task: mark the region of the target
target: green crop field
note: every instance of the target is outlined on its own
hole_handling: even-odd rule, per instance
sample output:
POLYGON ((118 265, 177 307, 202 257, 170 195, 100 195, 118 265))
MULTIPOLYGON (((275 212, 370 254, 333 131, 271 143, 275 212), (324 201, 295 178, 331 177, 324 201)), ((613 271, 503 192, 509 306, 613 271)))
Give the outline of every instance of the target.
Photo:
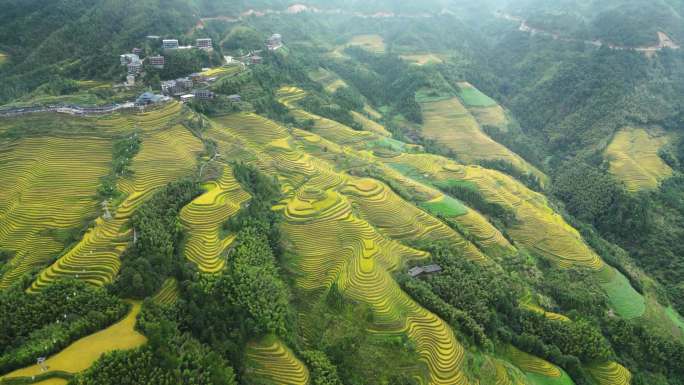
POLYGON ((681 329, 682 333, 684 333, 684 318, 679 314, 671 307, 667 307, 665 313, 671 321, 681 329))
POLYGON ((628 279, 622 274, 611 267, 606 267, 607 271, 601 273, 602 278, 604 275, 602 286, 606 292, 611 306, 617 314, 626 319, 630 319, 638 317, 644 314, 646 307, 645 299, 631 286, 628 279))
POLYGON ((492 107, 497 105, 496 101, 495 101, 468 83, 464 82, 462 83, 458 83, 459 89, 460 89, 459 96, 463 102, 467 107, 492 107))
POLYGON ((458 201, 450 197, 446 196, 442 196, 434 200, 422 203, 422 206, 427 210, 435 215, 443 215, 449 217, 453 217, 463 215, 467 212, 466 208, 458 201))

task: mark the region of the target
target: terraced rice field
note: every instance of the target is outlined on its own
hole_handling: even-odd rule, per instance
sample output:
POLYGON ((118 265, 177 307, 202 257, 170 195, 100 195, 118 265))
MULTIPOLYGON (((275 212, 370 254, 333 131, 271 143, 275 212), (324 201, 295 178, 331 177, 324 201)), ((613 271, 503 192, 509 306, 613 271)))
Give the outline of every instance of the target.
POLYGON ((562 373, 561 369, 545 360, 529 354, 511 346, 509 348, 508 355, 513 363, 518 367, 525 372, 538 374, 547 377, 561 377, 562 373))
MULTIPOLYGON (((181 125, 176 125, 169 128, 150 132, 144 135, 140 151, 132 163, 133 177, 119 181, 119 189, 127 194, 126 198, 115 211, 112 219, 98 218, 95 224, 84 236, 81 241, 49 267, 43 271, 30 288, 30 291, 38 290, 59 277, 72 277, 83 280, 95 285, 102 285, 113 281, 120 266, 119 257, 124 250, 132 235, 132 230, 124 230, 125 226, 136 208, 159 188, 183 176, 191 174, 195 169, 196 159, 203 147, 200 141, 181 125)), ((142 121, 140 125, 153 123, 142 121)))
POLYGON ((212 68, 206 71, 200 72, 200 75, 207 77, 219 77, 227 75, 236 74, 234 73, 240 72, 241 68, 240 66, 231 66, 227 67, 218 67, 212 68))
POLYGON ((1 52, 0 53, 0 65, 2 65, 8 60, 8 56, 5 54, 1 52))
POLYGON ((422 203, 421 206, 431 213, 435 215, 441 215, 447 217, 455 217, 463 215, 467 212, 467 208, 459 201, 451 197, 443 195, 432 200, 422 203))
POLYGON ((402 199, 397 195, 386 185, 372 179, 356 179, 348 182, 340 191, 352 204, 357 211, 360 218, 366 220, 382 234, 393 239, 406 241, 433 240, 445 241, 457 246, 473 261, 483 261, 487 258, 471 243, 466 240, 458 233, 440 221, 402 199))
POLYGON ((374 119, 378 120, 382 118, 382 114, 371 106, 367 104, 364 107, 363 112, 365 113, 373 119, 374 119))
POLYGON ((184 252, 186 257, 196 264, 201 271, 211 273, 221 270, 225 264, 223 254, 234 240, 234 235, 222 238, 220 234, 221 227, 228 219, 239 211, 242 204, 248 201, 250 197, 248 193, 244 191, 235 179, 231 168, 226 165, 223 169, 223 174, 217 181, 208 183, 205 187, 206 191, 181 210, 180 215, 181 222, 187 230, 188 237, 185 246, 184 252))
POLYGON ((152 298, 154 302, 160 305, 170 305, 174 304, 177 300, 179 295, 178 286, 178 282, 173 278, 167 278, 164 282, 158 293, 155 294, 152 298))
POLYGON ((285 344, 275 337, 267 337, 257 343, 249 343, 246 350, 246 361, 245 378, 248 384, 254 383, 262 384, 285 385, 306 385, 310 383, 310 376, 307 368, 294 354, 285 344))
POLYGON ((362 114, 352 110, 351 114, 355 121, 361 125, 364 130, 380 135, 384 137, 391 137, 391 133, 382 125, 370 119, 362 114))
POLYGON ((520 301, 520 307, 536 313, 544 315, 546 318, 557 321, 571 322, 571 320, 565 315, 548 311, 540 306, 536 304, 532 301, 531 296, 520 301))
POLYGON ((459 96, 463 102, 464 105, 468 107, 492 107, 498 105, 495 101, 480 91, 469 83, 465 82, 458 82, 459 90, 459 96))
MULTIPOLYGON (((288 130, 265 119, 247 114, 237 114, 217 120, 217 124, 252 151, 259 152, 252 162, 263 170, 280 178, 287 199, 275 207, 286 217, 282 229, 295 258, 290 265, 296 276, 296 285, 305 291, 319 292, 335 285, 346 297, 368 306, 373 314, 373 332, 387 334, 406 333, 416 345, 416 349, 429 370, 428 383, 467 383, 462 371, 464 351, 446 324, 407 297, 392 279, 390 272, 402 267, 407 260, 426 258, 426 254, 396 241, 451 237, 455 242, 460 237, 452 234, 430 215, 405 202, 383 183, 370 179, 353 177, 334 170, 328 162, 342 156, 348 161, 369 162, 382 169, 385 176, 412 191, 425 203, 444 195, 418 179, 444 184, 452 180, 470 181, 490 200, 501 204, 515 212, 520 222, 514 236, 517 241, 566 267, 576 265, 600 268, 602 263, 596 254, 584 244, 578 233, 553 212, 544 198, 504 174, 474 166, 462 166, 441 157, 421 154, 405 154, 377 157, 353 141, 341 146, 327 139, 346 129, 341 124, 319 134, 298 130, 288 130), (548 228, 548 232, 532 237, 526 233, 548 228), (321 234, 313 240, 309 234, 321 234)), ((468 229, 501 250, 501 255, 515 251, 514 247, 477 212, 464 208, 453 219, 469 225, 468 229)), ((566 374, 543 360, 522 360, 530 384, 573 384, 566 374)), ((552 319, 567 320, 562 315, 547 312, 552 319)), ((295 110, 294 100, 285 103, 295 110)), ((285 97, 297 93, 290 89, 285 97)))
POLYGON ((49 379, 43 380, 38 382, 34 382, 33 385, 67 385, 68 381, 64 379, 58 378, 51 378, 49 379))
POLYGON ((589 368, 589 372, 598 385, 629 385, 631 381, 631 373, 621 365, 615 362, 610 362, 608 363, 594 366, 589 368))
POLYGON ((572 380, 563 370, 552 364, 542 359, 519 350, 513 347, 509 347, 508 355, 512 363, 525 373, 529 383, 533 385, 575 385, 572 380))
POLYGON ((406 261, 427 258, 426 253, 406 246, 394 240, 451 235, 457 239, 453 232, 427 214, 410 206, 388 189, 386 185, 372 180, 355 178, 335 170, 327 161, 307 153, 303 148, 322 146, 330 149, 325 154, 356 154, 352 149, 340 147, 315 134, 299 130, 288 130, 266 119, 248 114, 235 114, 215 120, 214 128, 207 135, 212 138, 221 133, 235 138, 244 143, 245 148, 258 153, 250 162, 265 172, 278 178, 286 198, 273 209, 282 211, 285 219, 282 228, 284 237, 288 240, 289 250, 296 258, 289 264, 296 277, 295 285, 302 290, 316 292, 327 289, 335 284, 346 297, 368 306, 372 310, 374 321, 373 332, 387 334, 407 334, 416 345, 421 358, 429 370, 431 384, 460 384, 468 383, 461 370, 464 351, 447 324, 421 307, 403 292, 392 278, 390 272, 403 267, 406 261))
POLYGON ((83 224, 84 219, 96 214, 98 203, 94 198, 100 178, 108 173, 111 156, 111 144, 107 139, 91 138, 29 137, 7 142, 0 144, 0 236, 0 248, 16 253, 9 264, 9 269, 0 279, 0 289, 8 287, 31 269, 42 266, 51 258, 59 254, 65 245, 60 241, 58 232, 64 232, 83 224))
POLYGON ((499 104, 489 107, 468 107, 469 111, 477 121, 481 127, 488 126, 495 127, 502 132, 507 132, 509 121, 505 111, 499 104))
POLYGON ((336 91, 339 88, 347 86, 347 84, 335 74, 335 73, 323 68, 319 68, 309 73, 309 77, 314 81, 322 85, 327 92, 332 93, 336 91))
POLYGON ((368 306, 371 310, 378 333, 405 333, 415 342, 417 351, 429 369, 431 384, 466 384, 467 380, 461 370, 465 350, 458 342, 450 328, 443 321, 421 307, 402 291, 390 275, 390 271, 398 269, 405 261, 427 257, 425 253, 404 246, 383 236, 368 223, 353 214, 351 204, 341 195, 334 191, 304 187, 285 205, 283 231, 292 244, 292 252, 299 257, 294 263, 299 273, 296 285, 305 290, 327 289, 334 283, 345 296, 368 306), (321 235, 313 239, 308 235, 313 233, 321 235))
POLYGON ((509 229, 509 235, 522 246, 535 253, 557 263, 560 267, 581 266, 590 268, 598 271, 604 266, 603 261, 583 240, 578 231, 564 221, 560 215, 553 211, 544 196, 529 189, 513 178, 500 172, 476 166, 463 166, 442 157, 424 154, 402 154, 401 156, 385 159, 387 163, 400 169, 413 170, 412 172, 437 185, 458 181, 472 182, 487 201, 498 204, 510 210, 516 215, 517 223, 509 229))
POLYGON ((645 298, 634 289, 627 278, 621 273, 607 264, 602 271, 598 275, 601 282, 601 286, 605 291, 608 296, 610 307, 621 317, 625 319, 633 319, 642 316, 646 309, 646 303, 645 298))
POLYGON ((657 188, 662 180, 672 175, 672 170, 658 155, 659 149, 670 142, 667 135, 653 131, 650 132, 643 128, 627 127, 616 133, 613 139, 607 148, 604 155, 609 163, 609 171, 618 178, 624 182, 627 189, 632 192, 657 188))
POLYGON ((514 179, 501 173, 475 166, 465 167, 465 180, 475 183, 483 195, 490 201, 500 204, 514 212, 518 221, 517 225, 512 226, 509 232, 512 238, 534 252, 557 263, 560 267, 581 266, 597 270, 603 266, 602 260, 583 240, 578 231, 565 222, 559 214, 555 213, 543 196, 530 190, 514 179))
POLYGON ((339 145, 360 146, 364 146, 373 141, 381 139, 379 135, 366 131, 357 131, 338 122, 309 113, 299 108, 296 104, 299 100, 303 99, 306 95, 305 91, 295 87, 285 87, 278 91, 278 100, 290 109, 293 115, 302 121, 313 120, 314 126, 311 131, 339 145))
MULTIPOLYGON (((414 191, 416 199, 423 202, 423 208, 435 215, 445 215, 450 216, 466 228, 478 241, 478 246, 496 256, 503 256, 515 252, 515 250, 499 231, 477 212, 468 209, 455 199, 446 196, 440 192, 407 177, 381 164, 378 160, 385 160, 395 165, 399 163, 392 160, 382 159, 372 156, 368 156, 364 150, 369 143, 350 141, 350 147, 359 148, 362 152, 356 152, 349 148, 342 149, 332 141, 326 141, 314 134, 307 132, 301 132, 308 142, 326 148, 323 152, 318 151, 319 157, 333 154, 333 158, 343 154, 348 158, 352 157, 360 163, 373 162, 375 167, 383 167, 386 177, 405 187, 407 191, 414 191)), ((296 89, 282 89, 281 96, 286 99, 286 104, 296 110, 295 100, 302 97, 303 91, 296 89)), ((472 244, 463 242, 461 236, 451 238, 460 246, 468 250, 467 254, 474 260, 484 260, 483 256, 472 244)), ((322 136, 330 136, 333 140, 337 136, 355 132, 348 127, 339 124, 330 127, 329 131, 319 132, 322 136)), ((425 158, 419 158, 428 165, 433 165, 432 160, 425 158)), ((381 143, 380 139, 374 143, 381 143)), ((410 160, 415 161, 416 157, 410 160)))
POLYGON ((483 216, 478 212, 469 208, 466 213, 453 219, 458 225, 465 229, 479 247, 482 250, 488 255, 492 257, 504 258, 511 255, 515 254, 517 251, 513 245, 507 240, 499 230, 495 227, 483 216))
POLYGON ((371 52, 380 54, 385 52, 385 43, 383 38, 379 35, 371 34, 365 35, 359 35, 353 36, 347 44, 349 46, 354 46, 362 48, 367 50, 371 52))
MULTIPOLYGON (((136 302, 132 304, 131 310, 124 319, 103 330, 78 340, 56 354, 47 358, 45 363, 49 371, 61 371, 74 374, 82 371, 90 367, 101 355, 114 350, 127 350, 143 345, 146 341, 145 337, 134 329, 136 318, 141 309, 141 302, 136 302)), ((36 365, 14 371, 1 378, 30 377, 43 373, 41 367, 37 365, 36 365)))
POLYGON ((429 64, 439 64, 444 62, 438 55, 431 53, 425 54, 414 54, 400 55, 401 58, 411 63, 421 66, 429 64))
POLYGON ((459 159, 469 163, 475 163, 482 160, 502 160, 510 163, 521 172, 536 175, 543 184, 549 179, 540 171, 516 154, 492 139, 483 132, 477 121, 457 98, 450 98, 444 100, 422 103, 424 118, 422 129, 423 136, 447 147, 455 152, 459 159))
POLYGON ((479 381, 484 384, 505 385, 523 385, 519 378, 514 378, 509 371, 508 363, 501 360, 488 357, 480 369, 479 374, 479 381))

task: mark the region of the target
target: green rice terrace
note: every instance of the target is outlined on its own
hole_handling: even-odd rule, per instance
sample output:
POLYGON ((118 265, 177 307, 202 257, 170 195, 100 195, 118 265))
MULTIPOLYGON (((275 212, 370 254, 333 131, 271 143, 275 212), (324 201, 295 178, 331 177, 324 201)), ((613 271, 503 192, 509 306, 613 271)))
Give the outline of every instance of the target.
MULTIPOLYGON (((323 1, 286 5, 280 2, 161 1, 94 0, 78 5, 9 2, 0 18, 0 54, 0 291, 0 384, 81 385, 679 385, 684 384, 684 225, 683 58, 675 43, 649 53, 581 43, 591 20, 580 6, 572 32, 538 35, 514 26, 518 14, 547 15, 545 32, 571 26, 548 15, 568 15, 567 5, 487 0, 475 7, 464 2, 323 1), (34 20, 44 20, 37 43, 34 20)), ((664 13, 676 19, 684 10, 645 3, 637 13, 612 0, 600 6, 603 23, 642 18, 677 39, 679 35, 664 13)))

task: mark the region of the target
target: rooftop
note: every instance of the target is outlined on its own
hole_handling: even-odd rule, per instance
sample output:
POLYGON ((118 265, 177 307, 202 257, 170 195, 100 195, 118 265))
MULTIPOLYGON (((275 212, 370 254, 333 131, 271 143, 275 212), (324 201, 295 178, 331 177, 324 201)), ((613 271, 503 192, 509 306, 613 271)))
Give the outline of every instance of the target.
POLYGON ((434 273, 441 272, 442 270, 441 266, 440 266, 436 264, 431 264, 429 265, 421 266, 417 266, 410 269, 408 271, 409 276, 414 277, 416 277, 424 273, 434 273))

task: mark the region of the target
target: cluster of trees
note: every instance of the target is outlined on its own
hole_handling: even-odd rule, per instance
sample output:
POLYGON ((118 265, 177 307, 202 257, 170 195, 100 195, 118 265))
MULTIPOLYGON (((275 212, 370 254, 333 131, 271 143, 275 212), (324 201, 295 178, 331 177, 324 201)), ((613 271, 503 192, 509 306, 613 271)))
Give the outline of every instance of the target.
POLYGON ((101 288, 94 288, 80 281, 70 280, 58 280, 36 294, 25 293, 25 287, 19 284, 0 292, 0 374, 34 363, 38 357, 46 356, 62 349, 75 340, 110 325, 122 317, 127 312, 127 306, 116 297, 101 288))
POLYGON ((639 1, 631 4, 621 4, 617 7, 602 12, 592 21, 593 35, 609 43, 631 47, 658 45, 657 32, 664 31, 676 39, 684 37, 684 22, 680 14, 675 13, 669 4, 646 1, 639 1))
POLYGON ((231 30, 222 42, 222 48, 229 51, 240 52, 247 52, 253 50, 263 49, 264 47, 267 36, 252 28, 244 26, 237 26, 231 30))
POLYGON ((357 122, 354 119, 350 113, 350 109, 340 106, 335 99, 324 100, 323 97, 316 94, 310 94, 301 101, 299 103, 303 108, 312 113, 341 123, 357 130, 362 130, 362 126, 357 122))
POLYGON ((140 206, 133 215, 131 219, 131 226, 133 230, 134 241, 121 257, 122 264, 119 276, 114 284, 114 290, 122 296, 129 298, 144 298, 153 294, 159 289, 166 278, 173 275, 184 263, 184 258, 180 255, 179 244, 182 234, 182 227, 179 222, 178 215, 181 209, 202 191, 198 183, 190 181, 181 181, 169 184, 140 206))
POLYGON ((188 103, 188 106, 198 113, 204 114, 210 116, 215 116, 240 111, 240 107, 237 103, 232 101, 225 95, 218 94, 211 100, 194 99, 188 103))
POLYGON ((118 139, 113 143, 111 167, 109 174, 101 178, 97 193, 98 198, 104 199, 119 198, 121 195, 117 188, 117 182, 119 178, 131 176, 133 172, 130 167, 133 159, 140 149, 143 139, 135 132, 125 137, 118 139))
POLYGON ((206 345, 201 343, 189 333, 180 331, 173 309, 166 309, 154 304, 151 300, 147 300, 144 304, 137 326, 148 338, 148 344, 136 349, 127 351, 114 351, 105 355, 84 372, 77 375, 70 383, 78 385, 151 384, 236 385, 234 370, 226 359, 206 345))
POLYGON ((410 121, 416 123, 423 123, 422 111, 414 96, 416 92, 428 82, 422 69, 411 66, 395 54, 376 55, 358 47, 348 47, 345 52, 364 65, 350 61, 335 61, 328 64, 330 68, 354 87, 375 106, 391 106, 393 114, 400 114, 410 121))
POLYGON ((482 160, 478 163, 483 167, 500 171, 512 176, 516 179, 521 182, 534 191, 541 192, 543 188, 537 176, 528 172, 524 172, 515 167, 512 163, 502 159, 496 159, 494 160, 482 160))
MULTIPOLYGON (((487 267, 470 262, 462 256, 459 250, 447 245, 432 244, 423 246, 433 255, 434 261, 442 267, 441 273, 414 280, 405 275, 398 277, 403 288, 418 301, 444 319, 466 336, 466 341, 490 350, 497 344, 511 343, 524 351, 544 358, 566 369, 577 383, 588 383, 581 364, 605 361, 614 355, 611 344, 605 338, 596 318, 576 313, 572 322, 552 320, 541 314, 534 313, 519 306, 518 299, 525 291, 525 283, 516 275, 508 274, 496 267, 487 267)), ((555 277, 555 283, 559 285, 571 284, 569 275, 555 277)), ((594 302, 602 307, 601 317, 606 308, 604 301, 594 302)), ((578 294, 576 284, 572 290, 572 294, 578 294)), ((564 300, 568 300, 566 291, 564 300)))
MULTIPOLYGON (((572 224, 580 229, 591 246, 598 249, 602 256, 626 275, 639 291, 641 286, 634 274, 628 274, 602 237, 626 251, 621 259, 632 260, 664 286, 671 302, 680 312, 684 311, 682 280, 684 276, 684 249, 678 240, 684 236, 681 197, 684 192, 684 185, 678 175, 664 182, 657 191, 629 193, 608 172, 603 156, 603 149, 615 132, 625 126, 659 125, 677 135, 683 125, 681 107, 684 103, 684 53, 666 50, 649 59, 636 52, 588 48, 583 45, 530 37, 526 34, 510 34, 488 49, 477 52, 475 63, 458 66, 459 72, 452 68, 451 74, 467 73, 475 79, 476 85, 511 109, 524 131, 515 130, 514 136, 488 128, 488 133, 539 166, 554 179, 550 190, 552 198, 562 202, 572 224), (552 76, 544 69, 554 67, 552 76)), ((618 15, 626 9, 613 1, 607 8, 605 28, 616 22, 625 21, 623 27, 611 29, 625 39, 634 40, 623 28, 633 28, 633 21, 655 20, 664 14, 652 10, 662 4, 641 3, 645 12, 618 15)), ((680 173, 684 144, 680 141, 663 153, 664 159, 680 173)), ((666 19, 649 22, 649 27, 668 24, 666 19)), ((650 40, 656 33, 649 30, 650 40)), ((552 9, 561 5, 548 4, 552 9)), ((668 7, 668 17, 674 15, 668 7)))
POLYGON ((276 334, 288 339, 291 335, 292 316, 289 305, 289 291, 279 275, 274 256, 266 234, 255 225, 244 229, 237 234, 237 244, 228 256, 229 266, 216 277, 207 277, 189 283, 184 293, 185 302, 181 304, 181 324, 204 342, 237 364, 242 362, 243 348, 248 341, 269 334, 276 334))
POLYGON ((65 78, 58 75, 55 75, 44 85, 39 88, 48 95, 58 96, 68 94, 78 91, 79 87, 78 82, 74 81, 75 80, 65 78))
MULTIPOLYGON (((131 222, 137 233, 137 240, 123 259, 121 276, 113 289, 126 296, 142 297, 151 295, 165 277, 172 276, 179 281, 180 299, 172 306, 158 306, 150 300, 145 301, 137 326, 149 339, 148 345, 131 351, 111 353, 101 359, 91 368, 73 380, 77 384, 149 383, 218 384, 233 385, 242 375, 245 343, 270 335, 276 335, 296 347, 295 318, 290 305, 290 293, 277 265, 280 249, 279 217, 270 209, 280 196, 280 188, 275 180, 262 174, 250 166, 239 163, 233 165, 235 177, 253 198, 239 213, 226 223, 224 230, 237 233, 235 243, 227 253, 227 267, 218 274, 209 276, 200 274, 177 254, 182 238, 177 218, 178 210, 196 195, 198 187, 194 182, 173 182, 139 208, 131 222)), ((310 369, 313 383, 320 385, 340 385, 337 369, 322 351, 310 350, 299 353, 310 369)))
POLYGON ((485 198, 477 187, 471 182, 467 182, 451 183, 441 187, 441 189, 450 195, 462 201, 474 209, 485 215, 500 229, 504 230, 510 226, 514 225, 517 221, 515 213, 511 210, 497 203, 490 202, 485 198))
POLYGON ((684 360, 684 343, 654 333, 639 323, 635 323, 615 318, 605 318, 602 323, 602 329, 614 347, 621 361, 627 364, 635 375, 633 384, 640 385, 663 383, 670 383, 674 384, 681 383, 684 379, 684 368, 681 364, 684 360), (658 381, 659 377, 667 381, 658 381))
MULTIPOLYGON (((683 289, 680 283, 684 278, 684 247, 678 240, 684 236, 684 198, 684 177, 677 175, 664 182, 659 190, 642 192, 635 194, 626 192, 623 186, 607 173, 596 167, 583 162, 570 162, 557 174, 552 191, 563 201, 568 212, 581 221, 588 223, 597 229, 601 235, 623 247, 636 262, 664 285, 671 301, 680 312, 684 311, 683 289)), ((631 274, 626 274, 639 291, 641 285, 635 281, 631 274)), ((592 241, 591 231, 582 231, 592 241)), ((620 264, 614 264, 620 269, 620 264)))

